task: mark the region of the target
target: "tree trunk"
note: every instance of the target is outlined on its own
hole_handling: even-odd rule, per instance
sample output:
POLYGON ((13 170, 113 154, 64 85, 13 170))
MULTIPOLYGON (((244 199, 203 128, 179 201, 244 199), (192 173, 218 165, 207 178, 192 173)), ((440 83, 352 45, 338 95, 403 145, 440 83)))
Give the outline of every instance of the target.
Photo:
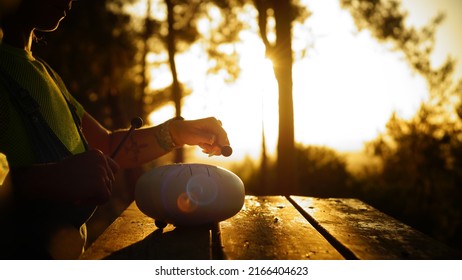
POLYGON ((141 79, 139 97, 137 100, 136 109, 140 114, 144 115, 145 112, 144 107, 144 97, 147 91, 148 83, 146 58, 149 52, 149 47, 148 43, 149 39, 152 35, 153 30, 152 30, 151 7, 151 0, 147 0, 146 11, 145 23, 143 35, 143 45, 141 65, 141 74, 142 72, 141 79))
POLYGON ((292 32, 291 28, 292 22, 292 7, 290 1, 281 1, 275 0, 273 3, 276 26, 276 43, 272 52, 274 72, 278 83, 279 97, 279 127, 277 151, 277 181, 276 192, 283 194, 292 194, 297 192, 297 188, 294 139, 294 114, 292 92, 292 66, 293 62, 292 49, 292 32))
MULTIPOLYGON (((263 192, 263 188, 268 185, 268 159, 266 150, 266 141, 264 125, 264 121, 262 118, 262 135, 261 150, 260 171, 260 183, 258 187, 257 188, 257 193, 260 194, 264 194, 263 192)), ((263 105, 262 108, 263 110, 263 105)))
MULTIPOLYGON (((176 117, 180 117, 182 113, 181 110, 182 96, 180 84, 178 78, 176 65, 175 58, 176 51, 175 42, 175 32, 174 25, 175 21, 174 16, 174 5, 171 0, 166 0, 168 19, 168 26, 167 45, 169 60, 169 64, 171 69, 172 77, 173 82, 171 87, 172 99, 174 103, 175 107, 175 111, 176 117)), ((182 148, 173 151, 175 152, 174 162, 184 162, 183 150, 182 148)))
POLYGON ((267 57, 272 60, 274 73, 278 83, 279 101, 279 127, 277 153, 276 168, 276 183, 265 186, 268 194, 292 194, 296 193, 298 189, 297 182, 297 174, 295 158, 294 135, 294 118, 292 92, 292 66, 293 62, 292 51, 292 24, 293 18, 291 1, 275 0, 254 0, 258 13, 258 17, 259 29, 262 40, 265 45, 267 57), (268 40, 267 19, 269 10, 272 8, 276 24, 276 42, 273 44, 268 40))

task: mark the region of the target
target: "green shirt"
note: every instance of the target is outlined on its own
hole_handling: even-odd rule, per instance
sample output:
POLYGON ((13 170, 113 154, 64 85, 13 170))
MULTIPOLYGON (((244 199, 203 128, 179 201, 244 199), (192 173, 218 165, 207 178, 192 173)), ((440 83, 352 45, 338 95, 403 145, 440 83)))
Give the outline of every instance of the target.
MULTIPOLYGON (((65 94, 71 103, 76 107, 78 116, 82 118, 84 111, 83 107, 66 91, 62 94, 59 87, 41 62, 33 57, 32 53, 1 43, 0 44, 0 67, 6 72, 36 100, 40 107, 41 113, 50 127, 72 154, 82 153, 85 149, 66 101, 62 95, 65 94)), ((5 154, 10 167, 23 166, 30 165, 37 162, 35 158, 32 146, 29 140, 28 134, 20 116, 11 102, 6 85, 0 83, 0 153, 5 154)))

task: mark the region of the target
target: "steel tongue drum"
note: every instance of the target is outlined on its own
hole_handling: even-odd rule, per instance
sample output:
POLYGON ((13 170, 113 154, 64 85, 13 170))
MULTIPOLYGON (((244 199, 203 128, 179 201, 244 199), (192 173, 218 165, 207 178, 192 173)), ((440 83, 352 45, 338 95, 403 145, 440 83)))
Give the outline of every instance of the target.
POLYGON ((231 171, 217 166, 195 163, 173 164, 156 167, 142 175, 137 182, 135 192, 135 200, 138 207, 144 214, 155 219, 157 226, 161 228, 169 224, 177 226, 192 226, 208 224, 225 220, 233 216, 239 212, 244 204, 245 192, 244 185, 241 179, 231 171))

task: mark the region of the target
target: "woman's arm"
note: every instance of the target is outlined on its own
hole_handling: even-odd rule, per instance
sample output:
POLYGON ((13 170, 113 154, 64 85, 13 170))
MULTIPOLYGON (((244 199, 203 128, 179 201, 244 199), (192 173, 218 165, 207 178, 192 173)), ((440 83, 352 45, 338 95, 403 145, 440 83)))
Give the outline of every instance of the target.
MULTIPOLYGON (((221 146, 226 146, 230 144, 226 134, 219 121, 212 117, 202 119, 185 121, 181 120, 173 120, 169 121, 167 128, 172 140, 175 144, 175 149, 184 145, 197 145, 201 147, 205 153, 217 155, 221 154, 221 146)), ((171 150, 165 150, 159 143, 159 137, 162 137, 161 125, 150 127, 143 127, 134 131, 124 144, 115 158, 116 162, 123 168, 140 166, 168 153, 171 150)), ((86 112, 82 120, 83 132, 89 144, 90 148, 101 150, 104 154, 109 155, 114 151, 127 132, 128 129, 111 132, 106 129, 86 112)))
MULTIPOLYGON (((115 179, 114 174, 122 167, 132 167, 139 166, 165 154, 169 152, 160 146, 158 142, 161 126, 144 127, 134 131, 114 160, 109 157, 125 135, 127 130, 110 132, 103 127, 89 115, 85 114, 82 120, 83 132, 89 143, 91 149, 81 154, 72 156, 60 162, 13 168, 10 170, 12 181, 15 186, 17 194, 26 199, 42 199, 79 204, 101 204, 107 201, 111 195, 113 183, 115 179)), ((219 155, 221 151, 221 146, 230 145, 227 136, 219 121, 214 118, 207 118, 187 121, 177 120, 169 121, 168 132, 177 148, 186 145, 199 145, 205 153, 219 155)))
MULTIPOLYGON (((155 128, 144 128, 144 127, 134 131, 122 147, 114 160, 123 168, 127 168, 140 166, 167 153, 169 151, 164 151, 155 140, 155 128)), ((82 123, 83 133, 91 148, 100 150, 107 155, 111 155, 125 135, 129 129, 119 130, 112 132, 106 129, 89 114, 86 112, 82 119, 82 123)))

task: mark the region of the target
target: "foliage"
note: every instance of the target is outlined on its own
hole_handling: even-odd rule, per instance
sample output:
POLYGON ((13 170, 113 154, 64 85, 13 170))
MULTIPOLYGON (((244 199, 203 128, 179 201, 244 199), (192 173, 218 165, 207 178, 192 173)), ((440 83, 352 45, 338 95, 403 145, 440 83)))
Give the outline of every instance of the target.
POLYGON ((349 10, 359 30, 369 30, 374 37, 381 42, 391 44, 392 50, 400 52, 403 54, 410 67, 427 80, 431 93, 447 89, 448 83, 450 84, 455 61, 450 57, 438 68, 435 69, 431 62, 431 55, 434 49, 435 41, 435 33, 439 25, 443 22, 446 15, 439 13, 425 25, 419 29, 412 26, 407 26, 406 23, 408 12, 402 9, 400 5, 401 2, 396 0, 341 0, 342 7, 349 10))
POLYGON ((418 29, 406 25, 407 12, 402 10, 399 1, 391 0, 341 0, 342 6, 350 11, 359 29, 368 29, 377 40, 393 45, 393 50, 402 53, 411 68, 426 79, 430 95, 428 101, 422 103, 416 115, 411 119, 405 120, 393 113, 386 127, 386 131, 367 145, 368 152, 380 159, 381 164, 378 168, 366 170, 356 183, 358 195, 382 210, 441 240, 462 248, 460 238, 462 234, 462 207, 460 203, 462 196, 462 123, 458 114, 461 110, 458 104, 462 91, 462 81, 453 82, 454 60, 449 57, 440 67, 433 67, 430 57, 435 43, 435 31, 444 18, 442 14, 438 15, 422 28, 418 29))
MULTIPOLYGON (((297 182, 302 187, 294 194, 321 197, 343 197, 350 196, 350 191, 351 176, 348 171, 345 158, 339 155, 333 150, 329 148, 320 146, 309 146, 297 145, 295 150, 296 160, 296 170, 297 182)), ((276 174, 275 173, 276 167, 275 163, 270 163, 265 173, 250 160, 248 160, 233 169, 243 180, 246 187, 246 191, 250 194, 263 195, 273 194, 274 189, 280 190, 285 187, 276 188, 267 187, 276 183, 276 174)))
POLYGON ((432 107, 422 106, 417 115, 412 120, 403 120, 394 115, 387 124, 387 131, 368 145, 370 152, 381 159, 382 166, 377 173, 365 178, 362 183, 368 185, 362 196, 371 201, 382 209, 418 228, 446 242, 455 237, 457 231, 461 231, 462 215, 462 209, 459 205, 462 198, 462 164, 461 160, 462 150, 462 131, 458 122, 449 122, 442 126, 428 121, 435 113, 432 107), (382 196, 373 195, 377 190, 382 196))
POLYGON ((210 61, 210 68, 209 73, 215 74, 220 73, 227 75, 226 80, 230 82, 235 80, 239 76, 240 70, 238 66, 239 59, 235 53, 229 53, 226 47, 232 47, 232 44, 239 40, 238 34, 244 27, 243 23, 238 18, 240 1, 236 1, 210 0, 206 1, 171 0, 155 1, 159 10, 165 5, 173 7, 172 12, 172 18, 173 26, 170 30, 168 20, 160 19, 151 19, 150 24, 155 27, 151 27, 149 33, 150 49, 154 52, 159 53, 166 51, 169 33, 168 30, 174 31, 175 41, 175 53, 179 54, 190 50, 191 46, 196 43, 200 43, 204 46, 210 61), (211 28, 206 33, 202 32, 199 26, 202 22, 211 28), (213 15, 219 13, 219 17, 213 15))
POLYGON ((297 169, 300 188, 300 194, 304 195, 320 197, 344 197, 349 196, 350 175, 347 169, 347 166, 345 158, 341 156, 334 150, 326 147, 312 146, 299 146, 296 149, 297 169))

